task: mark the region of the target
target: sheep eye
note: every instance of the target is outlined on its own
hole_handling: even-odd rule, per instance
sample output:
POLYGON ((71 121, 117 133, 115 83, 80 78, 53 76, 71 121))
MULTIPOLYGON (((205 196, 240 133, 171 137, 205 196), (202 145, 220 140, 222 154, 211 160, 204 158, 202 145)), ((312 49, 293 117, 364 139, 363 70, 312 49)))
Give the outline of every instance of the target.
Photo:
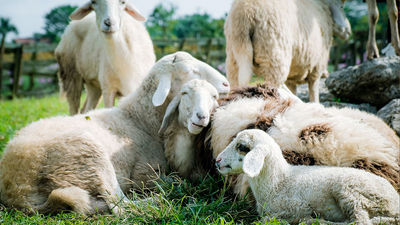
POLYGON ((93 0, 91 2, 91 4, 96 4, 96 2, 97 1, 93 0))
POLYGON ((217 95, 213 95, 213 98, 216 99, 217 99, 217 95))
POLYGON ((182 92, 181 95, 187 95, 189 93, 185 92, 182 92))
POLYGON ((251 149, 247 146, 240 143, 236 146, 236 149, 241 152, 248 153, 250 150, 251 149))
POLYGON ((124 1, 121 1, 121 4, 126 4, 126 1, 122 0, 124 1))

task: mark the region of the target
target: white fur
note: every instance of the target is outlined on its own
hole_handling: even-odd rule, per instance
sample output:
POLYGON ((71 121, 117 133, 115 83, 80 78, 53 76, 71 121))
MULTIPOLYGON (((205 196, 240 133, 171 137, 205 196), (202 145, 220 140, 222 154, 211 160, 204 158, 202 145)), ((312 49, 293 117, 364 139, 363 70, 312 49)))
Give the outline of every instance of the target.
POLYGON ((171 102, 164 117, 160 131, 164 136, 165 155, 171 167, 178 172, 182 176, 195 178, 195 176, 199 175, 195 167, 195 152, 194 142, 195 136, 201 132, 205 126, 206 128, 210 121, 210 116, 212 112, 218 105, 218 91, 210 84, 207 81, 194 79, 183 85, 181 91, 171 102))
POLYGON ((106 107, 112 107, 116 96, 125 96, 137 89, 155 62, 155 56, 151 39, 143 23, 145 19, 140 13, 129 1, 111 0, 97 0, 94 5, 90 1, 72 13, 70 17, 74 20, 66 29, 56 50, 55 54, 60 66, 60 86, 66 94, 69 105, 71 115, 79 112, 80 99, 83 83, 87 92, 87 97, 81 112, 84 113, 96 107, 102 94, 106 107), (93 15, 87 15, 93 11, 93 15))
POLYGON ((309 166, 292 166, 287 163, 282 154, 282 150, 272 137, 260 130, 243 130, 216 159, 219 170, 223 175, 243 173, 248 176, 251 189, 257 201, 257 208, 260 215, 279 219, 283 219, 292 224, 305 220, 312 220, 312 216, 318 216, 322 221, 347 223, 352 222, 366 225, 373 224, 372 220, 384 223, 386 221, 392 223, 399 222, 400 208, 399 195, 387 180, 375 175, 358 169, 337 167, 309 166))
POLYGON ((344 38, 348 38, 351 33, 350 25, 344 14, 342 1, 338 0, 257 0, 235 0, 230 11, 225 24, 225 32, 227 48, 227 77, 233 87, 248 85, 253 73, 264 76, 266 84, 278 87, 285 82, 293 93, 296 94, 296 84, 308 82, 310 93, 310 101, 319 102, 318 82, 321 76, 327 74, 327 67, 333 32, 344 38))
POLYGON ((138 90, 122 100, 119 107, 95 110, 83 115, 53 117, 35 122, 20 130, 17 134, 8 144, 3 154, 0 164, 0 201, 7 206, 30 211, 50 212, 63 210, 67 206, 81 213, 88 214, 110 210, 118 215, 123 210, 117 203, 121 200, 126 203, 125 194, 128 194, 130 189, 138 189, 153 185, 153 181, 159 174, 165 172, 166 162, 163 149, 163 138, 159 136, 158 132, 168 105, 173 98, 179 93, 183 84, 192 79, 205 79, 215 86, 222 87, 228 80, 209 66, 197 60, 187 53, 179 52, 164 57, 157 62, 138 90), (171 87, 165 97, 160 95, 165 101, 158 107, 153 106, 152 99, 158 89, 165 86, 162 82, 169 82, 171 87), (170 79, 160 79, 166 75, 170 79))
MULTIPOLYGON (((272 127, 267 132, 279 145, 282 150, 287 151, 294 151, 300 153, 309 153, 318 161, 323 165, 338 166, 352 166, 357 160, 364 159, 379 165, 386 164, 395 171, 399 171, 399 160, 400 156, 399 139, 394 132, 382 120, 371 114, 352 109, 348 109, 326 108, 321 105, 313 103, 304 103, 297 101, 291 105, 283 112, 277 114, 274 118, 272 127), (305 142, 300 139, 301 131, 306 128, 319 123, 326 124, 330 129, 326 136, 313 142, 305 142)), ((266 113, 267 116, 270 112, 264 112, 264 106, 270 101, 278 101, 275 99, 268 100, 253 98, 242 98, 217 109, 213 116, 210 133, 211 141, 211 145, 214 159, 227 146, 235 135, 248 127, 248 125, 256 122, 257 118, 266 113)), ((234 188, 236 193, 245 195, 248 189, 245 181, 246 177, 241 176, 234 188)))

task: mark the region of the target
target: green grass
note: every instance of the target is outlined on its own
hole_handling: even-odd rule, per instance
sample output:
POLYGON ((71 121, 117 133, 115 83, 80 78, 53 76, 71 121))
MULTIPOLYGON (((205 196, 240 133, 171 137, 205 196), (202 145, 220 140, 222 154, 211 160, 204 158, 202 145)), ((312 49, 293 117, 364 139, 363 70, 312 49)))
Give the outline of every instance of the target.
MULTIPOLYGON (((155 201, 144 203, 139 206, 132 204, 127 208, 127 213, 121 216, 107 215, 98 215, 90 217, 86 217, 73 213, 67 212, 52 216, 46 216, 38 214, 32 215, 27 215, 19 211, 4 208, 0 208, 0 224, 219 224, 223 225, 228 224, 262 224, 261 219, 257 215, 255 208, 243 200, 237 198, 226 184, 221 176, 209 177, 198 183, 192 183, 187 180, 182 180, 176 176, 170 175, 157 184, 155 189, 138 194, 135 194, 134 199, 142 199, 148 197, 152 197, 155 201)), ((68 112, 67 100, 61 99, 56 95, 47 97, 38 99, 19 99, 11 101, 0 101, 0 152, 2 152, 8 140, 12 138, 16 131, 30 123, 39 119, 57 115, 66 115, 68 112)), ((274 221, 267 224, 281 224, 278 222, 274 221)))

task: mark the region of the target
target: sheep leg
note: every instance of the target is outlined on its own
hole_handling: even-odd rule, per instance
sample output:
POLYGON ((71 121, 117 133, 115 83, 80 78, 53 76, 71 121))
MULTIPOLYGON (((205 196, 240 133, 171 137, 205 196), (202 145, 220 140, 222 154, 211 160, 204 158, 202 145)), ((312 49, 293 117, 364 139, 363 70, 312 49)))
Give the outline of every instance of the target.
POLYGON ((116 93, 114 91, 108 90, 104 90, 103 92, 104 106, 107 108, 113 107, 115 103, 115 97, 116 93))
POLYGON ((369 33, 366 50, 367 50, 367 58, 370 59, 379 57, 379 53, 376 42, 376 26, 379 16, 379 12, 377 6, 376 0, 367 0, 368 7, 369 23, 369 33))
POLYGON ((98 88, 90 84, 86 84, 87 96, 84 105, 81 110, 82 113, 85 113, 93 109, 95 109, 98 103, 101 96, 101 89, 98 88))
POLYGON ((309 101, 312 102, 319 103, 319 84, 320 78, 315 78, 317 79, 311 78, 309 79, 308 80, 309 97, 309 101))
POLYGON ((395 0, 387 0, 387 6, 390 23, 391 33, 391 43, 397 55, 400 56, 400 42, 399 37, 398 18, 398 7, 397 9, 395 0))
POLYGON ((288 79, 285 83, 288 89, 295 95, 297 94, 297 84, 294 82, 289 80, 288 79))
POLYGON ((228 80, 232 88, 238 87, 239 86, 238 79, 238 67, 234 57, 232 51, 227 51, 226 63, 227 77, 228 80))

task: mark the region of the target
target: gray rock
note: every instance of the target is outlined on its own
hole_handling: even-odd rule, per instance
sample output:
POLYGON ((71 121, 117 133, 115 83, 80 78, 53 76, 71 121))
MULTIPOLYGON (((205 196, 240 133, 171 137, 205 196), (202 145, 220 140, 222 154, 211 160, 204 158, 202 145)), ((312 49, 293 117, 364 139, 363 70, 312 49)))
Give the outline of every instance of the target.
POLYGON ((357 104, 345 103, 328 101, 320 103, 326 107, 330 107, 345 108, 345 107, 357 109, 370 113, 376 114, 377 112, 377 108, 367 103, 357 104))
POLYGON ((393 99, 400 98, 400 57, 383 57, 371 60, 359 65, 348 67, 344 69, 330 74, 325 83, 330 92, 337 97, 346 100, 346 102, 357 103, 364 103, 366 102, 378 107, 381 107, 385 105, 393 99))
POLYGON ((395 130, 398 136, 400 136, 400 99, 395 99, 391 101, 388 104, 378 111, 377 115, 385 121, 389 126, 395 130))

